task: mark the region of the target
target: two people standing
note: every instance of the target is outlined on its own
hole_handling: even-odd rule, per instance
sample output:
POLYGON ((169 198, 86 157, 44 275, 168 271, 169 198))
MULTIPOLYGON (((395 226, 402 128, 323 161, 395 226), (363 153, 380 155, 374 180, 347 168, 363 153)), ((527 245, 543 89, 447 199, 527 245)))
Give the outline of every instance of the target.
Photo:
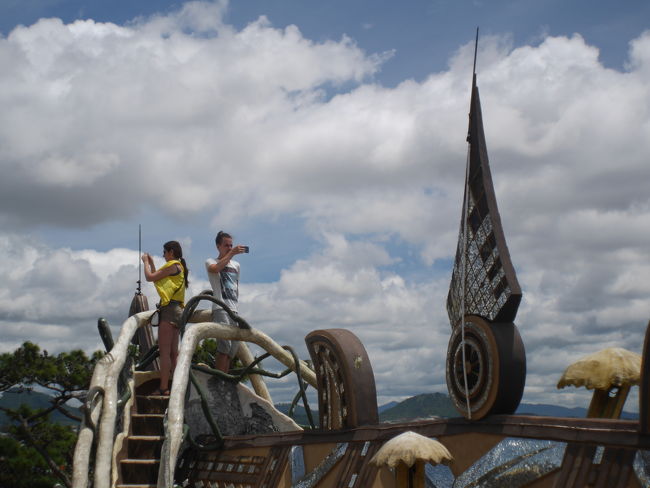
MULTIPOLYGON (((179 328, 183 309, 185 305, 185 292, 189 283, 188 278, 189 273, 180 244, 176 241, 168 241, 163 246, 163 253, 166 263, 157 271, 151 254, 143 253, 142 258, 146 280, 153 283, 160 297, 159 308, 160 312, 158 339, 160 358, 160 384, 157 395, 169 395, 169 380, 175 368, 178 356, 179 328)), ((248 252, 248 247, 239 245, 234 246, 232 236, 220 230, 215 239, 218 255, 217 259, 208 259, 205 263, 214 296, 221 299, 234 313, 238 310, 240 264, 232 258, 239 254, 248 252)), ((217 347, 216 368, 227 373, 231 361, 240 346, 240 341, 218 340, 217 347)), ((213 304, 213 321, 234 326, 238 326, 220 305, 213 304)))

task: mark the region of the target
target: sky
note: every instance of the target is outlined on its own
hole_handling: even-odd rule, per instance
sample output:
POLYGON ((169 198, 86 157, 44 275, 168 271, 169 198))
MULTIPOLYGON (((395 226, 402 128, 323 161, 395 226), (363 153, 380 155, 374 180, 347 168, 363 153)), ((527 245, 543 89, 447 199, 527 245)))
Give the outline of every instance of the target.
MULTIPOLYGON (((526 348, 528 370, 523 402, 587 407, 591 393, 583 389, 555 387, 569 363, 606 347, 622 347, 640 354, 650 310, 650 4, 645 1, 385 1, 237 0, 212 2, 31 0, 0 3, 0 247, 7 269, 0 291, 0 351, 12 351, 27 339, 54 353, 79 347, 89 352, 101 348, 95 322, 105 316, 118 336, 138 280, 138 224, 142 225, 142 246, 162 264, 162 243, 172 239, 181 241, 189 266, 192 295, 209 287, 203 261, 215 255, 214 236, 223 228, 252 250, 241 258, 240 313, 255 327, 307 357, 303 338, 314 329, 347 328, 362 340, 372 361, 380 404, 422 393, 446 392, 445 365, 450 329, 445 306, 461 211, 474 37, 480 27, 477 73, 493 179, 505 234, 523 294, 516 322, 526 348)), ((295 392, 294 379, 270 385, 274 401, 288 401, 295 392)), ((635 388, 625 410, 638 411, 635 388)), ((148 283, 143 290, 154 304, 157 294, 148 283)))

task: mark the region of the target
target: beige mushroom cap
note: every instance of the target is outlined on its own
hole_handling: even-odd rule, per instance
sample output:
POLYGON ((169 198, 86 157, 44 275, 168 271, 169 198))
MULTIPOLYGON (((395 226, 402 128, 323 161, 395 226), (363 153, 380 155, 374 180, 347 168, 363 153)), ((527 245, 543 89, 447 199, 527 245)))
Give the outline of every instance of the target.
POLYGON ((566 368, 556 387, 562 388, 568 385, 573 385, 577 387, 584 386, 588 389, 607 390, 614 387, 638 385, 640 380, 641 360, 641 355, 619 348, 608 348, 582 358, 566 368))
POLYGON ((417 461, 427 461, 433 464, 447 463, 453 459, 446 447, 438 441, 423 436, 412 431, 408 431, 397 436, 391 439, 383 445, 375 455, 370 462, 380 467, 385 466, 393 468, 401 462, 410 467, 417 461))

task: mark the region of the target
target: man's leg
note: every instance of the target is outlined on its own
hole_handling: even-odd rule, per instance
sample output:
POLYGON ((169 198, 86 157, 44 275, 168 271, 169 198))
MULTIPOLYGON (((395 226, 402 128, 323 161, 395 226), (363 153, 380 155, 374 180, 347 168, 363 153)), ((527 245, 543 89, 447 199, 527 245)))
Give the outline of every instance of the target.
MULTIPOLYGON (((230 370, 230 364, 232 357, 230 354, 231 346, 231 340, 219 339, 217 341, 217 352, 215 358, 215 368, 226 373, 230 370)), ((236 325, 224 309, 213 309, 213 322, 234 326, 236 325)))
POLYGON ((231 358, 226 354, 218 352, 215 360, 215 367, 219 370, 227 373, 229 371, 230 367, 231 358))

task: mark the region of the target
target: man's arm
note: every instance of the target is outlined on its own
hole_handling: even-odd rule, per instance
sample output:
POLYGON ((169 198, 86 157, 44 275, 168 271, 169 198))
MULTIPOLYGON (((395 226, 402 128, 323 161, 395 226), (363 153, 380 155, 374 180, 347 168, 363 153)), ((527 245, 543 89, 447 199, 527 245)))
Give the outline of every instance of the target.
POLYGON ((235 255, 240 254, 245 252, 245 246, 237 245, 231 249, 228 253, 221 258, 218 258, 215 263, 210 264, 206 266, 207 271, 211 273, 217 273, 221 272, 235 255))

